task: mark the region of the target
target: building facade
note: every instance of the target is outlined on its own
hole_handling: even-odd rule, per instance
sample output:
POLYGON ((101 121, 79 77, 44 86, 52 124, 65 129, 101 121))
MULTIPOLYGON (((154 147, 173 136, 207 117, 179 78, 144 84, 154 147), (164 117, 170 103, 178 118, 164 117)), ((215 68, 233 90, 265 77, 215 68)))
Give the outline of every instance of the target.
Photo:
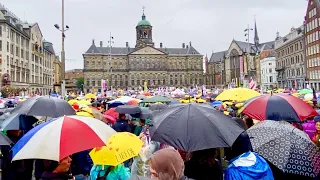
POLYGON ((274 54, 270 54, 270 55, 264 58, 260 61, 261 73, 261 88, 266 89, 272 89, 276 87, 277 87, 277 77, 278 73, 276 71, 276 59, 274 54))
POLYGON ((58 56, 56 56, 54 61, 53 64, 53 80, 52 78, 53 82, 52 81, 53 85, 53 89, 55 92, 60 94, 61 92, 61 84, 62 80, 61 77, 62 67, 62 63, 60 61, 58 56))
POLYGON ((44 43, 42 34, 37 23, 31 24, 22 21, 0 3, 0 60, 1 58, 0 67, 0 76, 8 76, 10 84, 5 84, 18 88, 22 88, 26 89, 28 94, 29 93, 48 94, 52 86, 52 67, 54 52, 52 46, 49 42, 44 43))
POLYGON ((191 42, 188 44, 182 43, 181 48, 167 48, 163 43, 159 43, 159 47, 155 47, 152 37, 153 33, 153 29, 143 12, 142 19, 136 26, 136 44, 134 48, 130 47, 127 41, 125 47, 104 47, 102 42, 100 42, 100 46, 96 46, 94 39, 89 49, 83 54, 84 62, 84 77, 85 81, 84 88, 88 91, 93 89, 96 91, 101 88, 101 80, 103 79, 107 81, 107 88, 138 88, 144 85, 145 81, 150 88, 154 87, 169 86, 180 87, 196 85, 203 85, 203 56, 192 46, 191 42))
POLYGON ((305 17, 305 21, 304 26, 305 30, 304 37, 305 52, 307 75, 306 80, 306 84, 310 84, 310 87, 312 87, 316 89, 316 90, 320 90, 320 46, 319 48, 320 40, 320 2, 317 0, 309 0, 307 9, 305 17))
POLYGON ((291 28, 290 33, 283 37, 280 37, 279 33, 277 33, 277 37, 275 42, 276 62, 276 69, 278 73, 277 79, 279 88, 288 88, 301 89, 305 87, 306 72, 305 63, 304 48, 303 43, 304 39, 303 32, 304 31, 303 26, 296 28, 291 28))
POLYGON ((226 51, 222 51, 213 53, 212 54, 209 61, 208 62, 208 78, 207 85, 211 85, 220 88, 225 86, 225 76, 224 64, 226 56, 226 51))

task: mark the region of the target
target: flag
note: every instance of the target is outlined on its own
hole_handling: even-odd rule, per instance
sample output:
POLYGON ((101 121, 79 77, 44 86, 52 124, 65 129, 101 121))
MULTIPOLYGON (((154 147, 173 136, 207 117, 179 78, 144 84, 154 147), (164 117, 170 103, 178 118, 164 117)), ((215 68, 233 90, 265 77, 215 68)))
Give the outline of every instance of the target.
POLYGON ((250 77, 249 84, 249 88, 251 89, 255 89, 256 87, 256 82, 252 79, 254 78, 250 77))

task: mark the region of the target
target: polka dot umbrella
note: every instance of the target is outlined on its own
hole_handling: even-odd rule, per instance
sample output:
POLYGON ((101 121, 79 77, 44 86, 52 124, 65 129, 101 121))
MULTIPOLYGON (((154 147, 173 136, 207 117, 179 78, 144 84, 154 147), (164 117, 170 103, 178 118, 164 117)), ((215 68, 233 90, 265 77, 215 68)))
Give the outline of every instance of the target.
POLYGON ((319 174, 320 168, 320 151, 316 146, 304 132, 296 128, 287 122, 282 122, 266 120, 255 125, 249 129, 247 131, 254 151, 284 172, 287 173, 301 175, 311 177, 315 177, 319 174))

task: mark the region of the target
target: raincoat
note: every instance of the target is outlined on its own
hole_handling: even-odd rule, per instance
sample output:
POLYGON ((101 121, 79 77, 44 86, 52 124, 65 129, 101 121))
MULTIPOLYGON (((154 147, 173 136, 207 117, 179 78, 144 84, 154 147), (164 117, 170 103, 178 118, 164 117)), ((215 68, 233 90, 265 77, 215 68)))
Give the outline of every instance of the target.
POLYGON ((274 180, 272 172, 269 166, 265 160, 257 154, 252 152, 247 152, 231 160, 225 172, 225 180, 274 180))
MULTIPOLYGON (((130 172, 129 168, 126 168, 123 164, 119 164, 119 165, 115 167, 115 168, 111 170, 107 176, 106 180, 125 180, 129 179, 131 175, 130 172)), ((109 166, 105 165, 103 168, 101 165, 95 165, 91 168, 90 175, 91 180, 96 180, 98 176, 99 171, 100 173, 100 177, 104 175, 104 174, 107 170, 109 166), (102 170, 104 171, 101 171, 102 170)))
POLYGON ((308 120, 308 121, 302 124, 303 130, 310 138, 311 139, 312 139, 316 132, 315 121, 313 120, 308 120))

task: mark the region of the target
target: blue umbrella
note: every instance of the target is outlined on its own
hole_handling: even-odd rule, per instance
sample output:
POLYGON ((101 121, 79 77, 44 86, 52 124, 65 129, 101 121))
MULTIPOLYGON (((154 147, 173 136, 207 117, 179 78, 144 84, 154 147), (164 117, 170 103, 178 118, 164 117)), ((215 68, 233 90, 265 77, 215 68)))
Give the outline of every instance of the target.
POLYGON ((108 107, 111 108, 115 108, 121 105, 125 105, 123 103, 119 101, 115 101, 115 102, 109 104, 108 107))
POLYGON ((214 107, 215 107, 219 106, 223 104, 223 102, 219 101, 215 101, 210 104, 214 107))

